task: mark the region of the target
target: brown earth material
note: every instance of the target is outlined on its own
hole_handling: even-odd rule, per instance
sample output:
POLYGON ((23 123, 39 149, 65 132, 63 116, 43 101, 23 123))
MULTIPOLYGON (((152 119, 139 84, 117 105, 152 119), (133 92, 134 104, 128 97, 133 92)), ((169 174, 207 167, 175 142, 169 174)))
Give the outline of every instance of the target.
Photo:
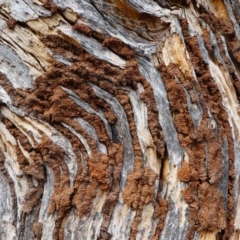
POLYGON ((92 31, 87 25, 78 23, 79 24, 75 24, 72 28, 74 29, 72 30, 76 30, 88 36, 91 36, 92 31))
MULTIPOLYGON (((221 148, 225 134, 227 135, 227 139, 230 147, 229 152, 230 161, 229 168, 229 174, 234 180, 233 171, 233 161, 234 159, 233 142, 231 134, 231 129, 229 125, 226 112, 222 105, 222 98, 211 76, 207 67, 203 61, 198 45, 196 37, 189 37, 186 27, 187 27, 186 23, 183 19, 182 26, 186 30, 183 30, 185 38, 186 46, 193 64, 200 87, 197 87, 197 91, 201 102, 205 102, 213 117, 218 124, 219 132, 219 138, 214 131, 206 132, 206 127, 201 127, 199 129, 200 136, 204 137, 206 140, 205 144, 208 152, 207 164, 207 172, 210 185, 210 189, 217 185, 221 178, 220 171, 221 173, 221 148), (216 160, 218 160, 219 164, 216 164, 216 160)), ((232 223, 232 218, 233 208, 228 208, 229 213, 226 218, 226 224, 220 216, 216 215, 216 219, 220 219, 219 226, 223 229, 225 229, 227 223, 227 231, 225 231, 225 238, 231 234, 233 228, 232 223)), ((201 215, 201 219, 200 224, 201 228, 209 229, 213 230, 214 227, 208 222, 208 218, 206 214, 206 222, 204 222, 204 215, 201 215), (207 228, 207 221, 209 225, 207 228)), ((211 43, 206 42, 206 45, 211 57, 213 53, 211 43)), ((232 190, 229 189, 228 201, 230 202, 232 198, 232 190)), ((222 216, 225 217, 224 211, 215 208, 216 214, 222 212, 222 216)), ((222 199, 221 194, 216 187, 216 194, 220 200, 222 199)), ((204 32, 203 34, 204 40, 209 38, 208 32, 204 32)), ((201 196, 201 202, 196 203, 201 210, 201 204, 205 202, 201 196)), ((206 107, 202 105, 204 111, 203 115, 207 117, 206 107)), ((197 184, 191 186, 194 186, 198 188, 198 184, 197 184)), ((213 23, 215 28, 217 23, 213 23)), ((205 123, 205 126, 209 125, 209 123, 205 123)), ((197 212, 195 210, 191 216, 197 212)), ((203 186, 209 186, 208 184, 203 186)), ((221 204, 217 205, 221 207, 221 204)), ((209 13, 208 17, 211 16, 209 13)), ((190 165, 191 167, 191 160, 190 165)))
MULTIPOLYGON (((18 142, 15 148, 18 163, 27 180, 28 190, 23 205, 22 223, 20 238, 24 236, 24 224, 30 212, 35 212, 32 228, 35 239, 41 239, 43 224, 37 221, 46 178, 45 167, 51 168, 54 176, 53 191, 48 209, 50 214, 55 214, 56 218, 53 233, 53 239, 64 239, 64 228, 71 210, 75 209, 79 217, 89 217, 95 198, 100 194, 106 196, 102 209, 103 221, 98 239, 112 239, 108 231, 112 215, 119 198, 121 176, 124 158, 124 145, 121 139, 111 139, 106 129, 106 123, 95 112, 101 112, 110 127, 118 125, 120 120, 109 103, 97 96, 91 85, 92 83, 107 92, 120 103, 126 114, 132 140, 134 156, 133 170, 128 174, 126 184, 123 188, 123 200, 136 214, 130 226, 130 239, 136 239, 142 219, 143 208, 152 203, 154 210, 152 218, 157 221, 153 234, 153 239, 158 239, 164 226, 164 221, 170 207, 166 199, 161 197, 163 181, 161 174, 145 166, 133 110, 128 90, 138 90, 139 83, 144 89, 139 98, 147 107, 147 115, 148 127, 153 139, 153 146, 146 146, 153 148, 163 167, 166 162, 166 150, 162 129, 159 123, 159 116, 151 84, 140 74, 134 50, 115 37, 103 37, 85 24, 77 23, 71 28, 89 37, 96 37, 103 46, 126 60, 126 67, 122 69, 97 59, 78 46, 71 44, 65 36, 49 35, 42 36, 41 40, 53 53, 64 57, 72 64, 68 66, 54 59, 50 68, 43 74, 34 80, 34 86, 30 89, 14 89, 4 74, 0 73, 0 84, 11 98, 14 106, 22 109, 31 117, 49 124, 70 142, 77 159, 77 173, 72 185, 70 185, 70 175, 65 159, 68 153, 41 132, 41 142, 30 141, 11 120, 1 116, 1 120, 11 134, 18 142), (77 121, 80 117, 95 129, 98 139, 94 139, 86 129, 77 121), (89 105, 90 113, 79 104, 76 98, 89 105), (32 161, 28 160, 22 152, 21 147, 29 153, 32 161), (83 137, 90 149, 90 153, 77 134, 83 137), (107 153, 100 152, 99 143, 106 147, 107 153), (74 98, 64 88, 73 92, 74 98), (38 183, 36 188, 34 181, 38 183)), ((228 113, 222 104, 223 98, 200 51, 198 38, 189 34, 187 19, 180 19, 184 43, 195 73, 183 72, 177 64, 159 64, 158 69, 166 88, 170 111, 180 144, 186 157, 178 171, 178 179, 187 186, 182 191, 182 197, 188 205, 188 228, 186 239, 193 239, 196 231, 218 231, 221 239, 229 239, 234 229, 234 206, 233 202, 234 166, 234 154, 232 134, 228 119, 228 113), (229 161, 227 210, 224 204, 224 197, 219 188, 222 177, 222 149, 227 140, 229 161), (187 101, 187 97, 202 110, 202 116, 198 123, 194 122, 187 101), (212 125, 215 121, 217 128, 212 125)), ((240 98, 240 84, 236 71, 240 66, 240 46, 224 1, 210 1, 214 14, 201 6, 193 3, 194 7, 199 13, 199 18, 205 22, 209 28, 203 27, 202 38, 210 59, 214 62, 218 61, 211 36, 211 30, 217 41, 217 45, 224 63, 218 68, 223 68, 225 64, 239 100, 240 98), (230 60, 226 56, 221 36, 225 38, 230 55, 230 60)), ((148 40, 159 40, 158 29, 165 30, 169 27, 169 23, 162 23, 159 18, 146 13, 140 13, 124 0, 115 1, 108 0, 104 2, 113 12, 120 11, 115 21, 122 21, 124 26, 128 26, 128 30, 148 40)), ((14 225, 17 217, 17 201, 14 191, 14 184, 6 171, 4 164, 4 154, 0 151, 0 168, 10 187, 15 213, 14 225)), ((156 0, 160 6, 171 10, 189 6, 190 1, 165 1, 156 0)), ((64 10, 47 0, 43 6, 55 13, 64 10)), ((7 23, 9 28, 13 30, 16 23, 15 19, 9 19, 7 23)), ((0 109, 7 106, 1 104, 0 109)), ((21 121, 27 121, 22 116, 21 121)))
POLYGON ((17 22, 15 19, 11 18, 9 20, 8 18, 7 24, 9 28, 9 29, 13 30, 17 22))
POLYGON ((161 232, 164 226, 164 224, 165 218, 168 212, 168 204, 167 200, 163 199, 159 194, 156 201, 155 205, 155 209, 154 213, 153 218, 159 218, 159 220, 156 228, 155 233, 153 237, 153 240, 155 240, 159 239, 161 232))
MULTIPOLYGON (((131 234, 132 240, 136 236, 141 217, 143 206, 151 202, 154 203, 154 182, 158 176, 152 169, 143 167, 143 159, 134 121, 134 115, 128 94, 122 87, 126 86, 136 90, 138 82, 145 88, 140 98, 148 105, 148 118, 149 128, 153 138, 154 148, 160 156, 164 156, 165 147, 162 130, 158 121, 158 113, 150 84, 142 77, 138 69, 138 64, 133 58, 135 52, 117 39, 107 39, 103 42, 104 46, 109 48, 128 60, 126 69, 120 69, 104 62, 96 59, 80 48, 55 35, 48 35, 41 39, 54 53, 62 55, 74 63, 67 67, 59 62, 55 61, 46 73, 37 78, 34 82, 34 88, 26 90, 14 89, 3 75, 0 79, 2 87, 8 92, 15 106, 22 107, 32 116, 49 123, 72 143, 73 150, 77 157, 78 168, 73 187, 70 186, 68 169, 63 159, 66 153, 46 136, 42 135, 41 143, 36 143, 35 152, 41 154, 41 159, 37 161, 37 156, 33 151, 34 166, 28 163, 19 151, 19 162, 26 174, 36 177, 40 183, 45 177, 37 172, 42 172, 44 163, 54 171, 54 188, 49 208, 49 214, 56 213, 56 221, 53 234, 55 239, 63 239, 64 225, 72 207, 76 208, 76 212, 80 216, 89 214, 94 199, 99 189, 107 194, 103 209, 104 220, 101 233, 106 238, 110 237, 107 231, 114 208, 118 200, 121 171, 123 164, 123 146, 122 142, 115 143, 110 140, 102 120, 96 115, 88 113, 74 101, 62 87, 70 89, 82 100, 87 103, 95 111, 102 110, 109 124, 116 124, 119 120, 108 103, 102 99, 98 98, 88 83, 90 82, 98 86, 115 97, 123 107, 128 119, 135 157, 134 170, 129 176, 127 185, 124 191, 124 200, 129 206, 138 208, 138 214, 132 223, 131 234), (94 127, 100 142, 106 146, 108 151, 107 155, 98 152, 96 143, 74 118, 80 117, 94 127), (85 138, 92 151, 92 156, 88 156, 86 149, 76 136, 61 123, 69 126, 85 138), (136 195, 142 194, 139 198, 135 197, 127 198, 128 192, 136 186, 139 190, 136 195), (143 172, 143 176, 138 175, 143 172)), ((24 200, 26 212, 32 211, 42 193, 33 187, 24 200)), ((156 234, 160 234, 167 211, 167 207, 163 207, 163 212, 160 218, 156 234)), ((41 235, 41 228, 36 221, 32 227, 37 238, 41 235)), ((168 205, 162 199, 156 206, 159 212, 161 204, 168 205)), ((27 140, 28 145, 23 145, 28 152, 31 147, 27 140)), ((19 131, 14 136, 18 139, 19 131)), ((43 187, 43 182, 38 187, 43 187)))

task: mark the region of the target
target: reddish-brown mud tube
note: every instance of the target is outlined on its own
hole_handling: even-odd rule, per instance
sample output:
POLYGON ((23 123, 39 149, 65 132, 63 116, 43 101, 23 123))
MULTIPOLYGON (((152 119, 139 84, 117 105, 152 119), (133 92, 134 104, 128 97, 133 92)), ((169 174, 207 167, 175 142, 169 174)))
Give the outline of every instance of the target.
POLYGON ((240 240, 240 25, 240 1, 236 0, 34 0, 0 0, 0 240, 7 240, 211 240, 240 240))

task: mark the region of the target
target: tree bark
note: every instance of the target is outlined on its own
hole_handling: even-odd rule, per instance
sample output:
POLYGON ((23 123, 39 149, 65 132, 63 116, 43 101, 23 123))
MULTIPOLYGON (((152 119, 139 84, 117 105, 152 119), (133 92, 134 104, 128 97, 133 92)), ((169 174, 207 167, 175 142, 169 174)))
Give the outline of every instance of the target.
POLYGON ((239 195, 240 155, 239 145, 240 141, 240 52, 240 3, 236 0, 189 0, 185 1, 145 0, 22 0, 16 1, 0 0, 0 198, 0 238, 8 240, 15 239, 85 239, 159 239, 163 240, 204 239, 240 239, 240 199, 239 195))

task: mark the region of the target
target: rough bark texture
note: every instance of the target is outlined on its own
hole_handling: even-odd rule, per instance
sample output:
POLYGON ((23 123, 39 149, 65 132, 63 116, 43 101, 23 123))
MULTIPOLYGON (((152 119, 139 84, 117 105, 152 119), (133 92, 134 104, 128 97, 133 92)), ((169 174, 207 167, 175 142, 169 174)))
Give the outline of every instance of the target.
POLYGON ((46 240, 95 239, 102 240, 113 239, 196 240, 227 239, 238 240, 240 236, 240 150, 240 26, 240 5, 238 0, 185 0, 180 1, 150 0, 0 0, 0 203, 0 239, 39 239, 46 240))

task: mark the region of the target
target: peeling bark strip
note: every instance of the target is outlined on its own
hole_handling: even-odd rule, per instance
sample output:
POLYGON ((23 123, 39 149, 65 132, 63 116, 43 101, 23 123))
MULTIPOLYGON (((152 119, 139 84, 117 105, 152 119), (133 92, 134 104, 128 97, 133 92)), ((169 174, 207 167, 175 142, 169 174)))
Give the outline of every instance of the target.
POLYGON ((240 54, 240 3, 234 0, 185 1, 145 0, 81 0, 58 0, 14 1, 0 0, 0 197, 0 239, 40 239, 45 240, 56 239, 159 239, 163 240, 202 239, 239 239, 240 225, 240 153, 239 149, 240 139, 240 54))

